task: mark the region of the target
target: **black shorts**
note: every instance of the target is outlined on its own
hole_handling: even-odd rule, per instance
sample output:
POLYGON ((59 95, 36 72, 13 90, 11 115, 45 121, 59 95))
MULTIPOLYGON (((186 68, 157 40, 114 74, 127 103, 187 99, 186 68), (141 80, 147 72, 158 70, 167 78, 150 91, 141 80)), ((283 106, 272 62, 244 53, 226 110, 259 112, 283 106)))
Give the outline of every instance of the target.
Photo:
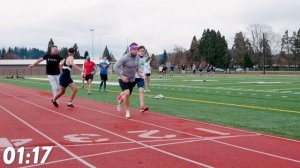
POLYGON ((130 92, 131 95, 132 91, 136 84, 136 82, 132 82, 124 83, 120 78, 119 80, 119 84, 122 90, 122 91, 127 90, 131 91, 130 92))
POLYGON ((151 73, 147 73, 144 75, 148 76, 151 76, 151 73))
POLYGON ((85 75, 85 79, 86 81, 93 80, 93 74, 87 74, 89 75, 85 75))
POLYGON ((100 74, 100 77, 101 81, 107 81, 108 79, 107 74, 100 74))
POLYGON ((71 77, 66 75, 62 75, 64 74, 60 75, 59 82, 60 82, 60 86, 64 87, 64 88, 68 87, 72 82, 73 84, 73 81, 71 77))

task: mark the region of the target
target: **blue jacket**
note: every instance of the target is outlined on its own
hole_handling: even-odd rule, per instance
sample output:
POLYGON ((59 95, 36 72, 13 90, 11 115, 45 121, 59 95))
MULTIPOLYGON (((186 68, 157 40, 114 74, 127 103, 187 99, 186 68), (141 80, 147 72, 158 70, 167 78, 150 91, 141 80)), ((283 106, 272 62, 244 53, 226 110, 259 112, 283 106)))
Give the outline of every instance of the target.
POLYGON ((107 74, 108 73, 108 69, 110 65, 108 62, 100 62, 98 65, 100 69, 100 74, 107 74), (103 66, 107 65, 106 66, 106 67, 103 66))

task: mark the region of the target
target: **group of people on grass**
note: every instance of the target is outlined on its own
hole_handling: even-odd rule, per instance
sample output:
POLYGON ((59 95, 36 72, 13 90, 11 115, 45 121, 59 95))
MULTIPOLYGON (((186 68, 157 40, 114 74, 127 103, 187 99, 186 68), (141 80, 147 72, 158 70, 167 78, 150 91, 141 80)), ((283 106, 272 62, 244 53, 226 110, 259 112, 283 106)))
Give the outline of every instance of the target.
MULTIPOLYGON (((103 86, 106 93, 106 85, 108 70, 110 64, 105 56, 98 66, 87 57, 81 69, 74 62, 75 48, 68 48, 68 57, 64 59, 58 55, 58 50, 57 46, 51 46, 51 53, 45 55, 29 66, 30 69, 45 60, 46 62, 46 72, 52 89, 53 95, 51 101, 55 107, 59 107, 57 100, 64 94, 67 87, 71 88, 72 92, 66 107, 74 108, 73 101, 78 90, 70 75, 73 67, 82 72, 82 76, 83 80, 82 87, 84 87, 84 80, 86 80, 88 85, 88 93, 90 96, 92 85, 93 77, 96 71, 99 71, 101 80, 98 91, 100 92, 103 86)), ((146 50, 144 46, 139 46, 135 43, 132 43, 129 47, 130 52, 117 61, 113 68, 118 77, 119 84, 122 92, 117 97, 117 110, 121 112, 122 104, 124 104, 126 118, 130 118, 130 114, 129 110, 130 106, 130 96, 134 87, 137 85, 139 91, 140 103, 141 107, 139 112, 146 112, 149 108, 145 105, 144 96, 144 92, 149 91, 149 87, 151 71, 151 65, 150 67, 151 57, 144 57, 145 51, 146 50)))

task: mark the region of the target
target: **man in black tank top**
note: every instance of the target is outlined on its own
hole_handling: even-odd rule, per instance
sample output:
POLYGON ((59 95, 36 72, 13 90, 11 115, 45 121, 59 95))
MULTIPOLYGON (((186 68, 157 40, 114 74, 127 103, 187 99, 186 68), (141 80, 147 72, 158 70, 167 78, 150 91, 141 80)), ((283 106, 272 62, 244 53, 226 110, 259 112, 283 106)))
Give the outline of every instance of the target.
POLYGON ((59 90, 59 82, 60 68, 59 63, 64 59, 58 55, 58 50, 57 46, 52 46, 51 49, 51 53, 45 55, 39 59, 34 63, 28 66, 31 68, 37 65, 41 62, 45 60, 46 60, 46 73, 48 76, 49 81, 51 85, 53 94, 53 98, 58 94, 59 90))

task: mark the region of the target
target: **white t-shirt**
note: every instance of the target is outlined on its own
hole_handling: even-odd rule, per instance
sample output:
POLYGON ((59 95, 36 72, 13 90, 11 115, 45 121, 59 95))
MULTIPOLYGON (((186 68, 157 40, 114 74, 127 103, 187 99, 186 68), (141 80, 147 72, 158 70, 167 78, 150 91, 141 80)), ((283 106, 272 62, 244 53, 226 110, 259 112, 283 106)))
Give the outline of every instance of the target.
POLYGON ((151 68, 152 70, 150 63, 150 61, 145 61, 144 68, 144 74, 151 74, 151 68))

